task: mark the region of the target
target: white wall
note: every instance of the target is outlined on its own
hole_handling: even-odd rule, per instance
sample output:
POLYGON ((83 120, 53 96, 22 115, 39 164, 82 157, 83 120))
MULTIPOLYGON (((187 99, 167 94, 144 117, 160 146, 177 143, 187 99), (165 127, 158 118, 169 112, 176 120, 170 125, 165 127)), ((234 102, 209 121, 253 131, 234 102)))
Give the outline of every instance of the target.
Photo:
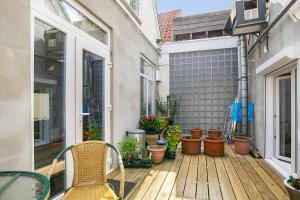
POLYGON ((158 84, 158 92, 161 98, 166 98, 167 95, 169 95, 169 54, 173 53, 186 52, 206 50, 220 49, 237 47, 238 45, 238 38, 236 37, 224 36, 225 37, 208 38, 204 39, 192 40, 183 41, 169 42, 163 44, 161 48, 161 54, 159 60, 159 73, 160 71, 161 80, 158 84))

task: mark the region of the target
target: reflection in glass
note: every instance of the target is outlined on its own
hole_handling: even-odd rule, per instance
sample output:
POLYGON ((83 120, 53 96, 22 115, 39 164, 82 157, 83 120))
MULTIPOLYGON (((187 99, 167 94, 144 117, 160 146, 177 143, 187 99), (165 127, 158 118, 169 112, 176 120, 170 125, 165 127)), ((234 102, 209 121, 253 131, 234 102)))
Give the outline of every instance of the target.
MULTIPOLYGON (((37 20, 36 19, 34 27, 34 137, 35 155, 34 153, 35 170, 51 164, 56 155, 64 148, 65 144, 65 64, 65 34, 55 28, 37 20)), ((51 195, 58 193, 64 189, 64 176, 63 171, 57 174, 52 181, 51 195)))
POLYGON ((143 77, 141 77, 140 82, 141 80, 140 87, 141 94, 140 96, 141 100, 140 98, 141 108, 140 108, 141 110, 141 116, 146 116, 147 114, 147 80, 143 77))
POLYGON ((83 107, 82 109, 85 114, 81 117, 83 117, 83 132, 84 140, 102 140, 103 138, 104 118, 104 114, 103 110, 104 106, 104 60, 100 57, 96 55, 84 50, 83 53, 83 107))
POLYGON ((48 9, 72 24, 78 28, 82 30, 96 39, 105 44, 107 44, 107 33, 97 25, 81 13, 66 2, 63 0, 46 0, 45 2, 48 9))
POLYGON ((281 79, 279 82, 279 96, 280 100, 279 104, 280 118, 280 156, 291 158, 291 79, 281 79))

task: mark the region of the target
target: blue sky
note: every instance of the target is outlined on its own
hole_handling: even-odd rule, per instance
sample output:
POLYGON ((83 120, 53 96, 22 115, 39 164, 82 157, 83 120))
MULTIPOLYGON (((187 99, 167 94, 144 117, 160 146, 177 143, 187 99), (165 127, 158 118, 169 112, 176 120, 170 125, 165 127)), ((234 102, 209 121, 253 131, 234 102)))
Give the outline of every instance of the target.
POLYGON ((223 10, 230 9, 232 8, 233 1, 231 0, 157 0, 158 13, 160 13, 178 9, 182 9, 182 12, 183 16, 198 14, 208 12, 223 10))

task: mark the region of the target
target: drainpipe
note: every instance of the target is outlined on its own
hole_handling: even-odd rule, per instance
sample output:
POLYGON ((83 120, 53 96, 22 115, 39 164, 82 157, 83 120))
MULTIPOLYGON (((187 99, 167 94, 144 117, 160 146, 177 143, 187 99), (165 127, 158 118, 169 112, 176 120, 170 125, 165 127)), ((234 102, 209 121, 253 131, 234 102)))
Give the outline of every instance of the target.
POLYGON ((241 35, 240 38, 240 42, 241 48, 240 46, 241 54, 241 91, 242 109, 242 135, 244 136, 248 136, 248 72, 247 53, 247 40, 246 35, 241 35))

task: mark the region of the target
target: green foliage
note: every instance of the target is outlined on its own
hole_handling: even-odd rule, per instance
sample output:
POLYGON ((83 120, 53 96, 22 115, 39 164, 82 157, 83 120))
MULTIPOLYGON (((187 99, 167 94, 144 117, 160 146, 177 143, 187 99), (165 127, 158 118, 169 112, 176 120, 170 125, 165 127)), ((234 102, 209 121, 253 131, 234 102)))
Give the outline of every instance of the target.
POLYGON ((167 116, 171 118, 172 120, 176 116, 179 104, 175 95, 172 94, 167 96, 167 100, 165 101, 164 102, 162 98, 160 98, 156 100, 156 104, 157 112, 162 116, 167 116))
POLYGON ((156 131, 160 130, 162 123, 159 119, 154 116, 150 116, 148 117, 145 116, 140 120, 139 124, 139 128, 146 131, 156 132, 156 131))
POLYGON ((293 187, 299 190, 300 190, 300 186, 298 180, 293 177, 294 176, 289 176, 289 178, 288 183, 293 187))
POLYGON ((167 127, 168 125, 168 121, 164 119, 160 118, 158 118, 156 119, 158 124, 159 124, 161 130, 162 129, 163 129, 167 127))
POLYGON ((167 143, 167 146, 169 151, 174 153, 175 151, 176 153, 177 146, 179 143, 180 139, 180 135, 182 131, 182 129, 180 125, 171 125, 173 126, 169 126, 167 132, 167 137, 166 135, 165 139, 167 143))
POLYGON ((120 151, 123 158, 127 158, 129 154, 130 155, 134 155, 136 153, 138 142, 136 138, 128 138, 124 139, 120 144, 119 142, 120 147, 120 151))
POLYGON ((88 135, 87 140, 101 140, 101 133, 100 128, 95 125, 91 123, 88 126, 89 132, 88 130, 88 135))

